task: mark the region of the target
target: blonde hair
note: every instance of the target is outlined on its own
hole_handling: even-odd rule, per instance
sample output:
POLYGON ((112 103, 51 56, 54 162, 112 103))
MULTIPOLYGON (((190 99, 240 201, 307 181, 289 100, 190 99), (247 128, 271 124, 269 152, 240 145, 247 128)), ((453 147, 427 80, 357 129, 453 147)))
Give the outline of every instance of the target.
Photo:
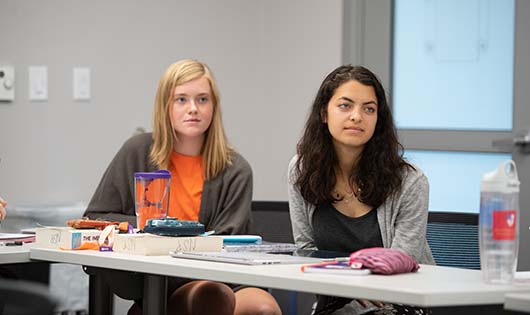
POLYGON ((173 95, 175 87, 196 79, 203 77, 207 78, 210 85, 213 101, 213 112, 211 124, 205 133, 205 139, 201 152, 205 179, 209 180, 214 178, 228 166, 231 164, 233 150, 228 143, 223 126, 220 105, 220 98, 218 89, 212 74, 207 65, 198 61, 189 59, 185 59, 168 66, 159 83, 155 99, 153 119, 153 143, 150 155, 152 162, 160 168, 165 169, 169 169, 171 161, 170 158, 173 151, 177 135, 172 125, 170 113, 172 109, 173 101, 173 95))

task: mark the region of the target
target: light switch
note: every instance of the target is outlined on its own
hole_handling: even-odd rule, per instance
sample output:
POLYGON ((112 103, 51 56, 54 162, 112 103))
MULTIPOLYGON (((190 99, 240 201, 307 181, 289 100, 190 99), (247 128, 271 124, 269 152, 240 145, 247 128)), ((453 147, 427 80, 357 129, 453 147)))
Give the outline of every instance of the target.
POLYGON ((14 82, 15 78, 14 67, 10 66, 0 66, 0 101, 13 101, 15 94, 15 84, 14 82))
POLYGON ((48 99, 48 85, 47 66, 29 66, 29 99, 35 101, 44 101, 48 99))
POLYGON ((74 100, 90 100, 91 89, 90 74, 90 68, 79 67, 73 69, 73 96, 74 100))

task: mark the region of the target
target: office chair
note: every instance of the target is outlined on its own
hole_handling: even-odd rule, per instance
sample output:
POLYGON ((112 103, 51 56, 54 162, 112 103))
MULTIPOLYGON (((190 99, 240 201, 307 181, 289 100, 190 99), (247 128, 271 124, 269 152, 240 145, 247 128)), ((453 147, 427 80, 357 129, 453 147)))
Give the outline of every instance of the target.
MULTIPOLYGON (((294 242, 289 213, 289 206, 287 201, 252 201, 252 224, 251 233, 261 235, 264 241, 286 243, 292 243, 294 242)), ((314 294, 274 289, 268 290, 276 299, 282 310, 284 315, 310 314, 312 306, 315 300, 314 294)))
POLYGON ((429 212, 427 228, 427 239, 437 265, 442 266, 454 267, 480 270, 480 259, 478 225, 478 214, 449 212, 429 212))
POLYGON ((0 315, 48 315, 52 315, 57 304, 57 300, 50 294, 48 287, 40 283, 32 282, 21 280, 16 280, 0 279, 0 315))

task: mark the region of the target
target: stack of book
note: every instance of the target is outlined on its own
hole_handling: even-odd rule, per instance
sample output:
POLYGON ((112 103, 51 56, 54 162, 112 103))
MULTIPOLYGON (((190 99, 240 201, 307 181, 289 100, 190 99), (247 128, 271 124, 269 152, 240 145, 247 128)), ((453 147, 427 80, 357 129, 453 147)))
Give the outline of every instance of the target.
POLYGON ((224 250, 228 252, 273 252, 277 253, 294 252, 297 248, 295 244, 289 243, 279 243, 263 241, 261 236, 255 235, 225 235, 227 236, 222 236, 224 245, 224 250))
POLYGON ((223 238, 216 236, 200 236, 180 237, 162 236, 146 233, 138 233, 136 234, 116 234, 114 240, 113 251, 118 252, 139 255, 148 255, 152 256, 161 255, 167 255, 172 251, 180 252, 209 251, 221 251, 223 246, 223 238))
POLYGON ((287 243, 281 243, 265 242, 265 241, 259 244, 225 244, 224 247, 225 251, 230 252, 241 252, 245 251, 250 252, 270 252, 279 253, 294 252, 297 248, 295 244, 287 243))
POLYGON ((36 240, 35 243, 37 247, 51 248, 56 249, 65 249, 69 250, 79 248, 84 242, 97 242, 101 233, 101 230, 91 229, 76 229, 69 227, 40 227, 35 229, 35 236, 36 240))

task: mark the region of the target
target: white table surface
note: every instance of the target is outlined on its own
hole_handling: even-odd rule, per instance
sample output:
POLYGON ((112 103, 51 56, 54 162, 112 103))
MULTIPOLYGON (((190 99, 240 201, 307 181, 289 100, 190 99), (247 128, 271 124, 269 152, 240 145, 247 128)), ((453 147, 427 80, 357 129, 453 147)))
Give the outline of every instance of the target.
POLYGON ((25 263, 30 262, 30 249, 33 244, 26 244, 19 246, 0 246, 0 264, 4 264, 25 263))
POLYGON ((30 259, 59 262, 161 275, 202 279, 289 290, 355 298, 360 298, 428 307, 474 305, 504 304, 506 293, 530 291, 530 282, 520 283, 513 285, 491 285, 483 283, 480 271, 435 266, 423 265, 417 273, 388 276, 375 275, 361 276, 301 273, 299 265, 273 265, 251 266, 173 258, 169 256, 140 256, 110 252, 82 251, 66 251, 50 249, 31 248, 30 259))
POLYGON ((516 293, 510 293, 506 294, 505 299, 504 308, 508 310, 514 311, 525 312, 530 313, 530 291, 526 292, 516 293))

